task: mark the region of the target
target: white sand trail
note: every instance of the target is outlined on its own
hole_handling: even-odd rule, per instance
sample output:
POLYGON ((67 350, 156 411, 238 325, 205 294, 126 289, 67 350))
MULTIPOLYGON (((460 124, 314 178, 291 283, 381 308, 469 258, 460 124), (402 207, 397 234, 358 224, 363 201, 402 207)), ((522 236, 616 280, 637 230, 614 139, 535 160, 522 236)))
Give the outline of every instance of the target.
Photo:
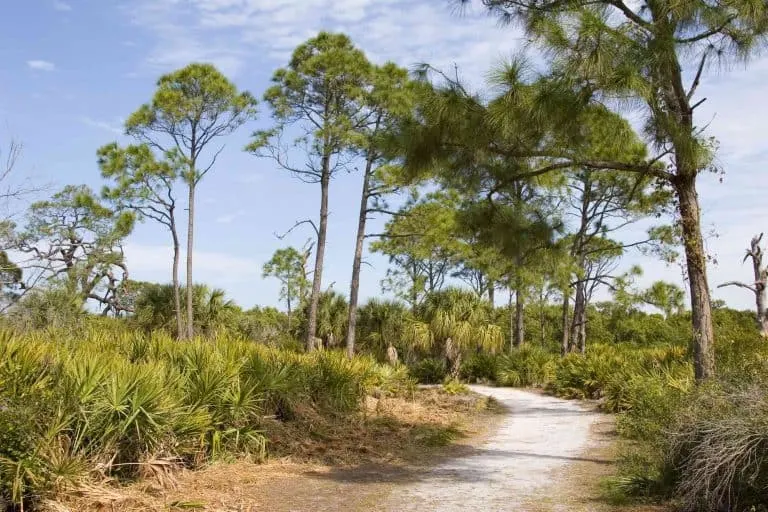
POLYGON ((557 482, 552 481, 553 473, 567 464, 585 456, 591 427, 599 416, 575 401, 567 401, 517 389, 471 386, 473 391, 493 397, 504 405, 510 412, 497 432, 468 456, 452 459, 426 471, 415 484, 398 489, 379 510, 421 512, 524 511, 524 503, 536 502, 536 493, 557 482))

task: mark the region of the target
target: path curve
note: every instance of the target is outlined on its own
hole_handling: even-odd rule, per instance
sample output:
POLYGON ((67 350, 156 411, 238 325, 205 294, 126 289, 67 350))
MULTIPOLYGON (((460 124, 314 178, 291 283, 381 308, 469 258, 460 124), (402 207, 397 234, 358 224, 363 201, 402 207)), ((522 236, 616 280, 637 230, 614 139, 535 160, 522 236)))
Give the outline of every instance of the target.
POLYGON ((473 391, 495 398, 509 410, 508 416, 495 434, 468 456, 450 460, 426 471, 415 484, 400 488, 382 510, 424 512, 431 511, 452 512, 487 511, 518 511, 525 504, 536 500, 537 492, 540 497, 546 487, 557 484, 553 480, 555 471, 572 462, 584 459, 589 440, 590 429, 600 416, 576 401, 568 401, 518 389, 471 386, 473 391))

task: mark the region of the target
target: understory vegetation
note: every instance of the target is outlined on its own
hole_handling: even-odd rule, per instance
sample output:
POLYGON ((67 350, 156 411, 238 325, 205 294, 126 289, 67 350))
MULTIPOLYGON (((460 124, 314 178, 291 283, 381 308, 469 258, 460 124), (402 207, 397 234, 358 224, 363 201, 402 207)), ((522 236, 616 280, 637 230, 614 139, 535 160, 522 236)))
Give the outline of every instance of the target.
POLYGON ((52 329, 20 333, 4 329, 0 334, 0 496, 14 504, 32 503, 92 480, 111 478, 121 480, 144 476, 162 477, 180 467, 198 467, 212 460, 235 456, 263 460, 269 452, 271 425, 295 421, 306 415, 340 417, 358 415, 368 394, 383 396, 413 392, 413 383, 404 368, 390 368, 362 356, 351 361, 338 352, 301 353, 269 347, 225 334, 211 339, 197 339, 181 344, 160 330, 148 336, 111 321, 92 320, 84 330, 75 332, 52 329))

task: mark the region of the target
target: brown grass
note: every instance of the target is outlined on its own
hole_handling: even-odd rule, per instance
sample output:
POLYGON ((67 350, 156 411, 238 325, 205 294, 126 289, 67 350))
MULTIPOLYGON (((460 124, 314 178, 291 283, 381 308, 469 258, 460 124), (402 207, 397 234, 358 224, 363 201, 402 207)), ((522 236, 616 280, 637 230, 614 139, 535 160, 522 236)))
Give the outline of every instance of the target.
POLYGON ((499 409, 493 400, 477 395, 449 395, 438 389, 417 390, 413 398, 367 398, 365 412, 355 417, 328 418, 309 410, 301 411, 300 420, 285 423, 273 421, 265 425, 269 440, 270 461, 263 464, 241 461, 217 462, 199 471, 181 471, 173 477, 174 485, 162 484, 156 479, 147 479, 128 486, 102 485, 83 488, 64 497, 57 505, 73 511, 140 511, 201 510, 229 512, 247 512, 259 510, 339 510, 369 510, 397 484, 407 480, 409 473, 451 451, 446 445, 473 442, 493 430, 499 418, 499 409))

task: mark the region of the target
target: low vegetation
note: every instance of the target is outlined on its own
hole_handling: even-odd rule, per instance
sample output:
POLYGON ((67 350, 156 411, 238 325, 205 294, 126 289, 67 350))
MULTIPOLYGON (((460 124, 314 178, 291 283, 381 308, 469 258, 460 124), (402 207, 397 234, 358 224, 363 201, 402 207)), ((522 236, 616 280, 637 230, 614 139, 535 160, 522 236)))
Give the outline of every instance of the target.
POLYGON ((413 391, 413 384, 405 371, 380 366, 367 357, 350 360, 336 352, 299 353, 263 346, 225 335, 212 339, 179 343, 165 334, 141 335, 111 323, 89 327, 82 332, 47 330, 17 334, 4 330, 0 336, 0 493, 15 504, 40 498, 98 476, 121 479, 169 471, 178 466, 196 467, 211 460, 232 455, 261 460, 270 452, 270 421, 293 421, 305 415, 346 416, 359 413, 368 394, 388 395, 413 391))

